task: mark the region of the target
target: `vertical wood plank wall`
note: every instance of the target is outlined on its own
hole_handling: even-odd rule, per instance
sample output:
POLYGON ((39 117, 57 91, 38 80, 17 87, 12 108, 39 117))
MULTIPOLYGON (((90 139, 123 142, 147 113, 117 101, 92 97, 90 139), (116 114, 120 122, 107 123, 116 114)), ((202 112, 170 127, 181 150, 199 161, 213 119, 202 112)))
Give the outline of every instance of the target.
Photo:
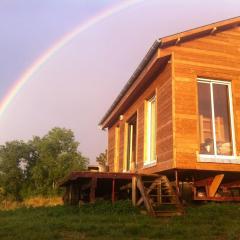
POLYGON ((110 128, 108 131, 108 147, 107 156, 109 169, 112 171, 114 170, 114 160, 115 144, 115 128, 110 128))
POLYGON ((110 141, 115 141, 114 132, 115 127, 120 125, 120 141, 119 164, 119 169, 120 173, 124 169, 125 153, 127 145, 126 138, 123 136, 127 134, 126 129, 126 122, 137 112, 137 147, 136 162, 137 170, 141 172, 149 173, 154 172, 160 163, 165 162, 172 163, 173 156, 172 151, 172 142, 173 144, 172 135, 172 99, 171 95, 172 87, 172 83, 171 74, 172 70, 171 63, 168 63, 162 72, 161 71, 145 91, 141 95, 127 110, 123 115, 123 120, 116 122, 109 130, 109 141, 108 146, 109 152, 108 156, 109 166, 109 171, 114 171, 113 165, 114 159, 113 151, 114 144, 110 141), (157 138, 156 145, 157 163, 155 166, 147 168, 143 168, 144 160, 144 140, 145 108, 145 101, 155 93, 157 97, 157 138))
POLYGON ((156 143, 157 147, 157 162, 162 163, 166 161, 173 161, 173 142, 172 109, 172 64, 168 64, 163 72, 158 76, 157 81, 158 82, 157 87, 157 139, 156 143))
POLYGON ((199 150, 199 133, 198 108, 197 77, 221 80, 231 81, 232 85, 233 108, 234 116, 236 140, 236 145, 237 155, 240 155, 240 27, 236 28, 200 38, 177 45, 163 50, 162 53, 173 52, 174 58, 174 79, 173 77, 175 102, 174 110, 175 119, 174 119, 176 128, 175 133, 175 143, 174 150, 176 154, 176 167, 180 169, 223 170, 240 171, 240 164, 202 163, 197 162, 197 158, 199 150))
POLYGON ((139 172, 152 173, 175 168, 184 169, 221 170, 240 171, 240 164, 202 163, 197 162, 197 158, 199 150, 198 96, 197 89, 197 77, 202 77, 211 79, 231 81, 232 85, 233 106, 235 127, 237 155, 240 155, 240 26, 232 29, 203 37, 160 50, 160 55, 172 54, 173 58, 172 63, 168 63, 165 68, 155 79, 147 89, 136 100, 123 115, 123 120, 117 122, 109 129, 108 156, 110 171, 113 171, 114 153, 114 135, 116 126, 120 125, 120 142, 119 165, 119 171, 123 171, 123 164, 125 159, 124 154, 125 145, 124 141, 125 125, 128 119, 137 112, 137 134, 138 138, 137 153, 137 164, 139 172), (144 101, 155 92, 157 95, 157 164, 149 168, 143 168, 144 148, 144 101))

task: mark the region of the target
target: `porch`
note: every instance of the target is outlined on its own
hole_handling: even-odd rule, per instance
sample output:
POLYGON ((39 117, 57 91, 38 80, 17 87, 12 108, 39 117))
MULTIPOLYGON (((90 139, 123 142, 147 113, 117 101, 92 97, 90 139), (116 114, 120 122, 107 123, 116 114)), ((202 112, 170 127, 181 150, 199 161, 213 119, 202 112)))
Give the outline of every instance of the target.
POLYGON ((166 216, 179 215, 183 213, 183 209, 179 197, 179 191, 176 184, 171 183, 165 175, 151 174, 123 173, 106 172, 73 172, 58 185, 61 187, 65 187, 66 190, 63 199, 65 204, 76 205, 80 205, 86 203, 93 203, 97 200, 109 200, 113 203, 118 200, 131 200, 133 205, 137 207, 143 207, 148 214, 154 216, 166 216))

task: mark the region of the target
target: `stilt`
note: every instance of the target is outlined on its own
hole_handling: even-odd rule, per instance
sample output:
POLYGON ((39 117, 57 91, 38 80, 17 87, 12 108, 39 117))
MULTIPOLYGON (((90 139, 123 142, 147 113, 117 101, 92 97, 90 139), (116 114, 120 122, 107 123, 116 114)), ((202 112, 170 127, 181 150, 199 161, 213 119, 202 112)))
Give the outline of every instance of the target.
POLYGON ((136 178, 134 175, 132 178, 132 202, 133 206, 136 206, 136 178))
POLYGON ((69 204, 72 205, 72 183, 70 183, 69 190, 69 204))
POLYGON ((145 206, 147 211, 150 214, 148 215, 154 216, 155 214, 152 206, 150 202, 150 200, 147 193, 146 193, 143 182, 141 177, 139 176, 137 180, 137 185, 140 192, 145 206))
POLYGON ((176 192, 179 197, 180 195, 179 183, 179 179, 178 172, 179 171, 175 170, 175 180, 176 192))
POLYGON ((64 204, 70 204, 70 186, 68 185, 67 184, 65 193, 63 197, 64 204))
POLYGON ((115 201, 115 180, 113 177, 112 182, 112 203, 116 202, 115 201))
POLYGON ((93 177, 91 181, 90 194, 89 198, 90 202, 90 203, 94 203, 95 201, 95 189, 96 191, 97 178, 95 178, 93 177))

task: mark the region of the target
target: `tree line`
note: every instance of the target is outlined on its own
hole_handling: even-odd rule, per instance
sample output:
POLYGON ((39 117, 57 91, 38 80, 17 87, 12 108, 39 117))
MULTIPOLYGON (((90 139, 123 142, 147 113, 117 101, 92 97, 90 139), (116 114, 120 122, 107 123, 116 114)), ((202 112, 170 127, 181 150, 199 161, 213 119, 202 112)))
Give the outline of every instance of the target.
POLYGON ((88 158, 84 157, 78 149, 80 143, 75 140, 74 132, 68 129, 55 127, 51 130, 44 137, 35 136, 27 142, 18 140, 7 142, 3 145, 0 145, 0 198, 15 200, 19 201, 25 198, 38 195, 45 196, 49 196, 58 194, 60 190, 57 186, 58 181, 64 177, 72 171, 80 171, 86 169, 88 162, 88 158))

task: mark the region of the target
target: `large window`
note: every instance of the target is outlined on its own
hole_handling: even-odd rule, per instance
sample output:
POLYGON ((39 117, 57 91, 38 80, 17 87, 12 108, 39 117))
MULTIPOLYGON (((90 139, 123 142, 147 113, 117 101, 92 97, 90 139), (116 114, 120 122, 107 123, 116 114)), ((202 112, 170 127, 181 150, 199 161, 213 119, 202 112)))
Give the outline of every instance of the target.
POLYGON ((146 102, 146 106, 147 110, 146 115, 146 131, 145 152, 145 158, 144 163, 145 165, 150 164, 156 162, 156 96, 154 95, 153 97, 146 102))
POLYGON ((198 100, 200 132, 200 155, 211 156, 226 158, 227 156, 231 156, 235 155, 234 128, 232 112, 231 86, 230 82, 219 81, 202 79, 198 79, 198 100))

